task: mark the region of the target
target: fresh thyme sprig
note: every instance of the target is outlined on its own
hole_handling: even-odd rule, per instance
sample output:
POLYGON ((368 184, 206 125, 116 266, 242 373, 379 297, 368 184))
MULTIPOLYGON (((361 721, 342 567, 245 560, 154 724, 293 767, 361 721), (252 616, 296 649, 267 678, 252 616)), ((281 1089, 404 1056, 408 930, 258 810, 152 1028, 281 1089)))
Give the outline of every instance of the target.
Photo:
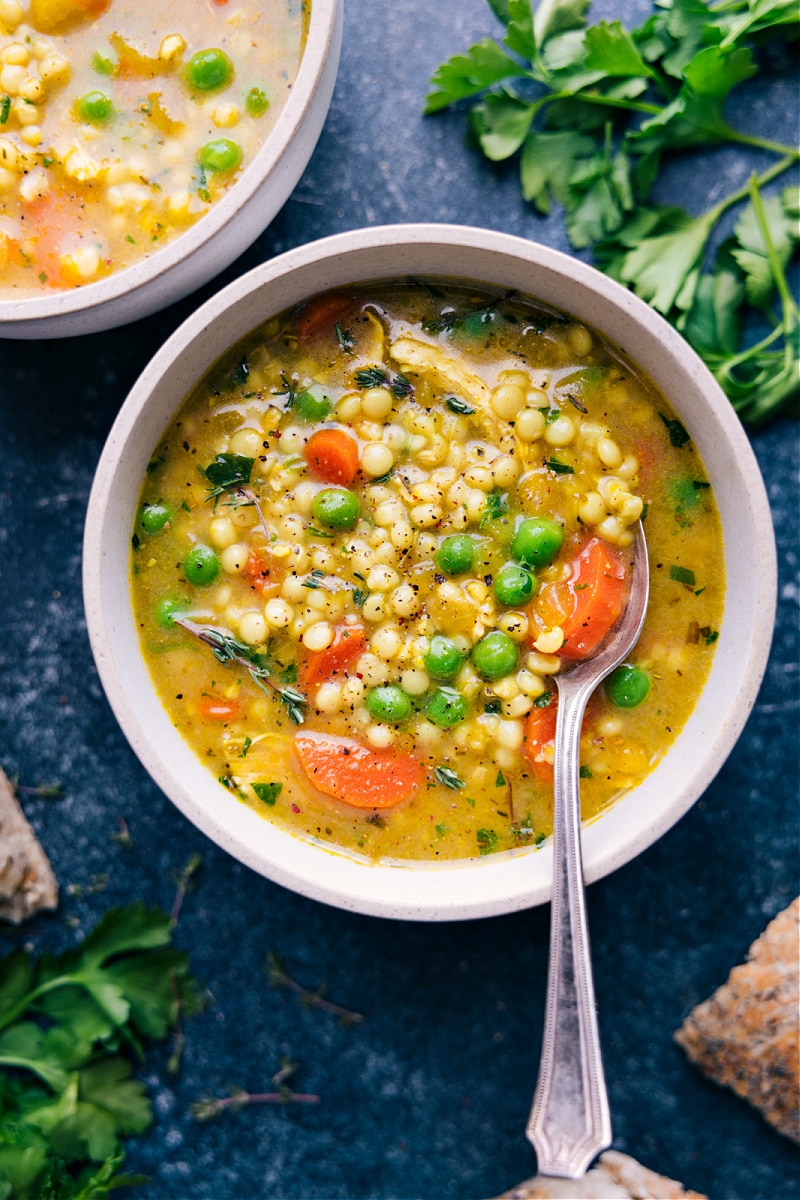
POLYGON ((363 1019, 363 1014, 340 1007, 325 998, 326 985, 322 984, 315 992, 305 988, 290 976, 282 960, 275 953, 270 952, 267 957, 265 967, 270 985, 278 989, 285 988, 297 996, 305 1006, 319 1009, 338 1017, 341 1025, 350 1026, 360 1023, 363 1019))
POLYGON ((258 499, 250 484, 254 458, 228 453, 220 453, 202 472, 211 485, 206 498, 217 500, 222 495, 229 493, 247 505, 253 506, 257 512, 263 532, 269 544, 271 535, 258 499))
POLYGON ((175 616, 172 621, 209 646, 217 660, 225 665, 236 663, 246 669, 254 682, 264 694, 269 695, 268 687, 277 695, 286 708, 288 717, 296 724, 303 724, 305 717, 303 713, 308 699, 294 688, 277 683, 271 670, 264 664, 262 656, 251 646, 238 640, 231 633, 213 626, 202 626, 185 617, 175 616))
POLYGON ((190 1107, 191 1114, 199 1123, 217 1119, 226 1111, 238 1112, 247 1105, 274 1104, 301 1104, 314 1105, 320 1102, 319 1095, 295 1092, 287 1085, 286 1080, 298 1070, 296 1064, 286 1060, 272 1079, 276 1091, 265 1093, 252 1093, 235 1086, 229 1086, 229 1095, 222 1097, 205 1097, 193 1103, 190 1107))

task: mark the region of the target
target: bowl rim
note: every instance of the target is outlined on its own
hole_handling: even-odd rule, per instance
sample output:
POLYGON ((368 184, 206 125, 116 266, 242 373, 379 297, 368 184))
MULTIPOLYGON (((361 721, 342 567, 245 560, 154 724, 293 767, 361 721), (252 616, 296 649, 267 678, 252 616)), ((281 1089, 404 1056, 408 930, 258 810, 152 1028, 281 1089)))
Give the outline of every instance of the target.
MULTIPOLYGON (((460 266, 490 260, 499 276, 517 269, 579 291, 602 306, 602 314, 590 319, 565 303, 562 307, 598 328, 611 343, 621 344, 609 331, 610 320, 637 332, 684 386, 704 395, 705 441, 723 440, 726 469, 715 487, 738 487, 746 500, 736 534, 736 556, 745 539, 752 555, 747 576, 746 638, 731 639, 730 594, 726 587, 726 610, 709 682, 724 669, 737 685, 722 692, 727 708, 709 704, 699 717, 709 683, 689 720, 699 758, 678 776, 670 759, 686 737, 686 728, 647 779, 583 829, 585 878, 589 883, 622 866, 654 842, 688 810, 714 778, 735 743, 754 704, 769 652, 777 594, 777 572, 774 533, 765 486, 750 443, 727 398, 688 344, 659 314, 616 282, 573 257, 514 235, 470 227, 429 223, 380 226, 337 234, 293 249, 241 276, 192 314, 156 353, 133 387, 112 428, 99 463, 88 506, 84 542, 84 592, 88 632, 101 681, 124 734, 152 777, 182 812, 220 846, 263 875, 308 897, 365 914, 416 920, 466 919, 507 913, 546 902, 550 898, 552 839, 542 847, 444 863, 368 864, 291 834, 253 812, 222 789, 170 726, 159 700, 160 734, 173 730, 168 754, 152 745, 144 717, 128 692, 130 661, 118 661, 120 629, 131 623, 130 600, 118 596, 122 617, 109 609, 114 542, 110 508, 118 472, 141 429, 142 420, 176 376, 192 382, 168 405, 146 457, 195 382, 218 356, 211 343, 230 326, 237 341, 287 303, 266 303, 273 289, 313 279, 318 286, 305 285, 293 302, 329 287, 427 272, 406 270, 408 262, 449 254, 459 266, 457 271, 428 270, 427 275, 503 285, 502 281, 460 266), (358 261, 394 261, 394 271, 358 272, 358 261), (204 786, 223 795, 208 803, 193 790, 204 786), (205 361, 187 366, 187 351, 199 349, 205 361), (653 814, 644 822, 642 804, 644 795, 653 814), (713 737, 705 737, 704 721, 713 725, 713 737), (623 831, 610 840, 602 831, 623 831)), ((126 548, 139 489, 127 508, 126 548)), ((730 584, 732 556, 726 529, 726 572, 730 584)), ((651 376, 652 371, 639 352, 631 357, 651 376)), ((668 397, 681 418, 687 418, 675 396, 668 397)), ((526 294, 543 299, 533 281, 526 294)))
MULTIPOLYGON (((177 266, 189 264, 256 197, 259 190, 286 158, 315 101, 319 84, 329 66, 341 20, 342 0, 313 0, 305 45, 288 99, 273 128, 241 175, 219 200, 198 220, 153 253, 103 278, 72 289, 26 295, 24 289, 5 297, 0 294, 0 328, 3 336, 14 336, 15 331, 31 324, 70 318, 125 300, 132 302, 177 266)), ((115 323, 122 324, 162 305, 154 302, 146 308, 136 309, 130 318, 121 317, 115 323)), ((181 293, 169 294, 163 303, 176 299, 203 282, 199 281, 182 288, 181 293)), ((249 244, 244 242, 231 260, 249 244)))

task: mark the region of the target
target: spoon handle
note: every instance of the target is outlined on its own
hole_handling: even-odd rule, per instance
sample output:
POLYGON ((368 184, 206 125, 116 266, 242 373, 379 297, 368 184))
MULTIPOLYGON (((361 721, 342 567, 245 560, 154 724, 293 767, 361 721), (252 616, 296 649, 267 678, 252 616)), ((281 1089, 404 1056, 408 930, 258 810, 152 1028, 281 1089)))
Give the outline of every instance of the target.
POLYGON ((539 1174, 576 1179, 581 1177, 595 1156, 611 1144, 611 1125, 598 1033, 585 904, 580 836, 579 770, 579 741, 582 718, 591 689, 564 678, 558 679, 559 699, 555 745, 554 818, 554 868, 547 998, 540 1072, 526 1134, 536 1150, 539 1174))

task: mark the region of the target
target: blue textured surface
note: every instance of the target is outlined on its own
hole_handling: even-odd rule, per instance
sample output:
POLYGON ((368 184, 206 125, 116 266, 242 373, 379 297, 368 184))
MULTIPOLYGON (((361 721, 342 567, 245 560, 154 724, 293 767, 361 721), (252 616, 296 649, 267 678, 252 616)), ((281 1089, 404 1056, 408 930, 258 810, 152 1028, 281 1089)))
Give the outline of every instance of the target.
MULTIPOLYGON (((0 613, 0 764, 27 784, 59 778, 67 790, 62 802, 31 798, 25 805, 65 889, 60 910, 0 939, 0 949, 20 942, 50 949, 69 945, 107 906, 139 897, 170 907, 176 873, 195 850, 205 859, 197 890, 188 897, 177 934, 213 999, 205 1014, 189 1023, 182 1072, 171 1081, 157 1053, 144 1069, 155 1099, 156 1126, 129 1148, 129 1166, 151 1174, 150 1197, 285 1198, 475 1199, 492 1195, 535 1172, 535 1161, 523 1133, 536 1075, 543 1013, 548 910, 450 926, 386 923, 329 909, 280 889, 231 860, 186 823, 148 778, 128 748, 101 693, 87 642, 80 595, 81 533, 89 487, 105 436, 128 388, 161 342, 200 301, 242 271, 311 238, 365 224, 428 219, 485 225, 569 250, 560 213, 538 218, 519 198, 515 166, 491 167, 468 147, 462 114, 420 117, 428 77, 440 60, 493 29, 485 0, 348 0, 342 66, 327 127, 305 176, 274 224, 224 276, 197 296, 130 328, 62 343, 0 343, 0 613), (323 1098, 318 1108, 251 1108, 201 1126, 189 1117, 190 1101, 233 1085, 262 1092, 287 1053, 301 1065, 296 1085, 323 1098), (263 964, 270 949, 310 988, 327 980, 331 998, 366 1015, 350 1030, 268 986, 263 964), (78 899, 65 890, 108 873, 107 888, 78 899), (111 838, 124 816, 134 848, 122 851, 111 838)), ((791 1200, 800 1188, 797 1153, 742 1102, 702 1080, 671 1040, 688 1009, 722 982, 764 925, 798 890, 798 430, 788 419, 752 437, 773 505, 780 564, 778 630, 758 705, 725 768, 691 812, 649 852, 588 891, 597 988, 616 1147, 717 1200, 791 1200)), ((761 154, 726 151, 687 158, 669 169, 660 198, 698 210, 771 160, 761 154)), ((796 78, 779 63, 735 118, 740 125, 791 141, 797 130, 796 78)), ((640 20, 650 5, 607 1, 592 14, 640 20)))

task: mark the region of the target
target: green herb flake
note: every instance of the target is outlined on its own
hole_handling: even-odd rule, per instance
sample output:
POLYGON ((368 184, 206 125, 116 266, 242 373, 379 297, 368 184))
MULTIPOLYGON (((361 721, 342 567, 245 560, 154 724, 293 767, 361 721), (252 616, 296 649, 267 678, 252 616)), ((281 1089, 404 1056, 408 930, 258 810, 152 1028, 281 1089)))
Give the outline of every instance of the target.
POLYGON ((463 399, 455 395, 450 395, 445 398, 445 403, 448 409, 454 413, 468 416, 474 414, 475 409, 463 399))
POLYGON ((388 375, 381 367, 374 366, 372 367, 360 370, 355 373, 355 381, 358 387, 364 389, 370 389, 385 386, 388 382, 388 375))
POLYGON ((97 73, 106 77, 110 77, 114 75, 116 71, 116 65, 112 59, 107 56, 103 55, 98 51, 95 51, 91 59, 91 65, 93 70, 97 73))
POLYGON ((564 463, 551 456, 546 463, 547 467, 556 474, 561 475, 569 475, 574 474, 574 468, 570 465, 564 463))
POLYGON ((278 797, 283 789, 283 784, 279 782, 253 782, 251 786, 258 799, 268 806, 274 806, 278 797))
POLYGON ((714 644, 719 638, 719 631, 707 629, 704 628, 700 633, 703 635, 705 644, 710 645, 714 644))
POLYGON ((11 95, 6 94, 0 102, 0 124, 6 124, 9 118, 11 106, 11 95))
POLYGON ((250 736, 246 736, 244 740, 243 747, 238 757, 245 758, 249 750, 252 745, 252 739, 250 736))
POLYGON ((218 496, 227 491, 243 488, 249 486, 252 470, 255 460, 249 457, 228 453, 221 453, 201 472, 212 486, 209 492, 209 497, 218 496))
POLYGON ((462 779, 451 769, 445 766, 437 766, 434 771, 434 775, 437 781, 444 786, 452 790, 458 790, 463 789, 467 786, 462 779))
POLYGON ((477 829, 476 836, 479 854, 483 856, 488 854, 495 850, 497 846, 499 838, 497 831, 489 829, 477 829))
POLYGON ((590 767, 586 765, 581 765, 579 769, 579 777, 583 779, 589 779, 593 778, 593 773, 590 767))
POLYGON ((351 333, 348 329, 343 329, 337 321, 335 327, 336 338, 340 348, 345 354, 350 355, 353 353, 355 343, 351 333))
POLYGON ((670 442, 673 447, 680 449, 684 447, 691 439, 687 431, 681 422, 676 419, 670 419, 664 413, 659 413, 660 418, 667 430, 670 442))
POLYGON ((553 691, 546 691, 534 700, 534 706, 538 708, 543 709, 549 706, 553 697, 553 691))
POLYGON ((505 516, 509 513, 510 509, 506 496, 498 489, 493 489, 486 495, 486 507, 480 519, 479 527, 484 528, 493 521, 498 520, 505 516))
POLYGON ((504 787, 506 784, 506 780, 501 770, 499 770, 496 778, 495 785, 496 788, 504 787))
POLYGON ((695 587, 696 581, 694 571, 677 565, 671 565, 669 571, 669 578, 672 580, 693 588, 695 587))

